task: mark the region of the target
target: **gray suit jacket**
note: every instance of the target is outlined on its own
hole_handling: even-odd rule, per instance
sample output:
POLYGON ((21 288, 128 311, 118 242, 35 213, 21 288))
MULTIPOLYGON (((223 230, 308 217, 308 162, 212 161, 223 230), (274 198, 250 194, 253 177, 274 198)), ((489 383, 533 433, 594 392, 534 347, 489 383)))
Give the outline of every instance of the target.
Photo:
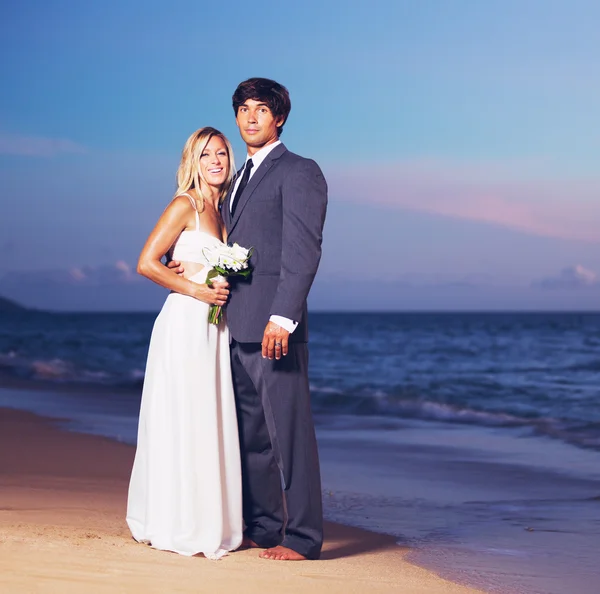
POLYGON ((291 341, 304 342, 308 340, 307 317, 307 297, 317 271, 321 255, 322 232, 327 208, 327 185, 319 166, 313 161, 289 152, 282 143, 272 150, 254 173, 235 207, 234 217, 230 215, 230 194, 223 203, 222 212, 228 235, 228 242, 254 249, 250 262, 253 268, 251 278, 231 277, 231 295, 226 312, 228 325, 232 336, 237 342, 261 342, 265 328, 271 315, 280 315, 298 322, 299 326, 291 336, 291 341))

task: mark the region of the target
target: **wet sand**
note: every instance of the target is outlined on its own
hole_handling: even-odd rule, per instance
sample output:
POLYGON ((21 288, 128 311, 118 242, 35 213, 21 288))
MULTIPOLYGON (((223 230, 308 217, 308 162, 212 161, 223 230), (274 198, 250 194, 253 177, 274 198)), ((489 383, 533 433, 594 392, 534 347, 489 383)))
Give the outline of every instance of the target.
POLYGON ((30 413, 0 408, 0 591, 9 593, 50 592, 72 593, 121 592, 224 592, 267 593, 271 592, 354 593, 468 593, 477 591, 446 580, 407 561, 410 548, 397 546, 395 538, 333 523, 326 523, 325 543, 322 560, 292 563, 259 560, 257 550, 236 552, 217 562, 198 557, 188 558, 155 550, 133 541, 124 520, 128 479, 134 452, 133 447, 101 437, 69 432, 57 428, 56 423, 30 413))

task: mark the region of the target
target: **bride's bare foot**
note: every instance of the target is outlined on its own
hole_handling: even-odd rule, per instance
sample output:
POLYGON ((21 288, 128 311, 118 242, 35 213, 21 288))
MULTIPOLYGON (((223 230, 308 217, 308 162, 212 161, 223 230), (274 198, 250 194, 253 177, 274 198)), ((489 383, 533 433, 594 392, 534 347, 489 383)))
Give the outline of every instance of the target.
POLYGON ((244 536, 241 544, 238 550, 240 550, 252 548, 261 548, 261 547, 248 537, 244 536))
POLYGON ((273 560, 296 561, 306 560, 306 557, 291 549, 282 545, 278 545, 278 546, 267 549, 261 553, 260 553, 259 557, 266 559, 273 560))

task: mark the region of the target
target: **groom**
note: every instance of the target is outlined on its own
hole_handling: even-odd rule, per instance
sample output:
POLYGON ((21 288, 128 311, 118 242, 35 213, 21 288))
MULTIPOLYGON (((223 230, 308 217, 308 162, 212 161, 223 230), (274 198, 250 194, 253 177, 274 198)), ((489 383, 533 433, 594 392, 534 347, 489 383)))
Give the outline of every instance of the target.
POLYGON ((250 280, 233 281, 227 317, 231 338, 231 357, 242 457, 245 545, 263 548, 260 557, 277 560, 318 559, 322 544, 322 511, 319 463, 310 403, 308 368, 307 297, 320 262, 322 234, 327 204, 327 185, 317 163, 288 151, 279 139, 291 108, 288 90, 273 80, 253 78, 240 83, 232 97, 237 126, 247 148, 247 158, 221 209, 230 242, 254 248, 251 262, 253 270, 250 280))

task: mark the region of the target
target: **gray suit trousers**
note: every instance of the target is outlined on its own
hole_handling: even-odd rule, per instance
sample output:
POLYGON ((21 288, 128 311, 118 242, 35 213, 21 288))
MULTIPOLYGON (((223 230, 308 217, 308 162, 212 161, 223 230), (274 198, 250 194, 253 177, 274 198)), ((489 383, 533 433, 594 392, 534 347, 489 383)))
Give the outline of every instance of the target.
POLYGON ((306 343, 290 343, 288 355, 278 360, 263 359, 260 343, 240 343, 234 340, 231 344, 231 360, 236 399, 242 459, 242 469, 245 534, 260 546, 269 547, 282 544, 311 559, 319 558, 323 539, 321 488, 317 447, 311 410, 308 380, 308 349, 306 343))

